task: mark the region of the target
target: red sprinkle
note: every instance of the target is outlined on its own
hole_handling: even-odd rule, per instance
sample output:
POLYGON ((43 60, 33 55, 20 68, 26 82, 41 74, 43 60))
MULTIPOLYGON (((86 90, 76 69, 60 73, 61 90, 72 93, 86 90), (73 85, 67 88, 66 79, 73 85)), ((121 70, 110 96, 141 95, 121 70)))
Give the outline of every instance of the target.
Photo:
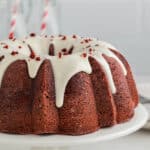
POLYGON ((19 46, 17 47, 20 49, 23 47, 19 46))
POLYGON ((30 58, 33 59, 35 58, 35 55, 33 51, 32 51, 30 55, 30 58))
POLYGON ((66 51, 67 53, 67 49, 65 48, 64 47, 61 51, 65 53, 66 51))
POLYGON ((86 53, 82 53, 82 55, 81 56, 85 58, 86 56, 87 58, 87 54, 86 53))
POLYGON ((8 45, 4 45, 6 46, 3 46, 3 48, 8 49, 8 45))
POLYGON ((90 47, 89 52, 92 52, 92 48, 91 49, 90 47))
POLYGON ((63 57, 62 56, 61 52, 59 52, 58 55, 59 58, 63 57))
POLYGON ((83 40, 87 43, 90 41, 87 39, 83 40))
POLYGON ((36 61, 40 61, 41 60, 40 57, 36 57, 36 61))
POLYGON ((92 46, 90 45, 89 45, 85 48, 90 48, 92 46))
POLYGON ((18 54, 18 52, 17 51, 13 51, 12 50, 11 55, 13 55, 13 56, 18 54))
POLYGON ((75 35, 73 35, 72 38, 77 38, 77 36, 75 35))
POLYGON ((30 52, 30 58, 33 59, 35 58, 35 54, 33 50, 30 45, 28 45, 30 52))
POLYGON ((66 40, 66 36, 63 36, 62 40, 66 40))
POLYGON ((30 33, 30 35, 31 37, 35 37, 37 35, 34 33, 30 33))
POLYGON ((74 47, 75 46, 73 46, 69 49, 68 54, 72 54, 74 47))
POLYGON ((0 61, 1 61, 6 57, 3 55, 1 56, 0 57, 0 61))
POLYGON ((54 50, 55 52, 54 44, 50 44, 49 47, 49 54, 50 56, 54 56, 54 50))
POLYGON ((93 49, 91 48, 89 48, 89 54, 92 54, 93 49))

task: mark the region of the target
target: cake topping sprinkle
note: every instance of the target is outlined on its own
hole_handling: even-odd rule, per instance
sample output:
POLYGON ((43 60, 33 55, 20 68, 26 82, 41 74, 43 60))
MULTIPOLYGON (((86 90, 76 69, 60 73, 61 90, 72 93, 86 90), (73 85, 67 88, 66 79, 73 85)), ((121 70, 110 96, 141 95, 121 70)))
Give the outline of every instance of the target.
POLYGON ((58 55, 59 58, 63 57, 62 56, 61 52, 59 52, 58 55))
POLYGON ((92 48, 89 48, 89 51, 90 55, 93 50, 92 48))
POLYGON ((30 33, 30 37, 35 37, 37 35, 34 33, 30 33))
POLYGON ((35 54, 31 46, 29 45, 28 45, 30 52, 30 58, 33 59, 35 58, 35 54))
POLYGON ((77 38, 77 36, 75 35, 73 35, 72 38, 77 38))
POLYGON ((49 54, 50 56, 54 56, 54 50, 55 52, 54 45, 55 44, 50 44, 49 47, 49 54))
POLYGON ((65 35, 64 37, 63 35, 62 40, 66 40, 67 39, 65 35))
POLYGON ((60 51, 65 52, 67 52, 67 50, 68 49, 64 48, 60 51))
POLYGON ((83 53, 82 52, 81 57, 85 57, 83 58, 87 57, 87 53, 83 53))
POLYGON ((68 52, 68 54, 72 54, 74 47, 73 45, 72 45, 68 52))
POLYGON ((3 55, 1 56, 0 57, 0 61, 1 61, 6 57, 3 55))
POLYGON ((8 45, 4 45, 3 48, 8 49, 10 47, 8 45))
POLYGON ((23 47, 19 45, 18 48, 21 49, 23 47))
POLYGON ((18 52, 17 51, 13 51, 12 50, 11 55, 13 55, 13 56, 18 54, 18 52))
POLYGON ((86 44, 87 43, 90 41, 87 39, 84 40, 86 44))
POLYGON ((91 46, 92 45, 88 45, 87 47, 86 45, 86 48, 90 48, 91 46))
POLYGON ((36 61, 40 61, 42 59, 40 57, 36 57, 36 61))

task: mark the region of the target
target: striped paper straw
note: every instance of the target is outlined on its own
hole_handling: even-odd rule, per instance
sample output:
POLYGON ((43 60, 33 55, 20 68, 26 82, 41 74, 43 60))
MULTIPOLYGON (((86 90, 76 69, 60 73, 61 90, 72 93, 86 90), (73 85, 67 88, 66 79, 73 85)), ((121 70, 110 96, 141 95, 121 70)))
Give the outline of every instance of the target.
POLYGON ((12 5, 12 10, 11 19, 10 26, 9 39, 13 39, 14 38, 14 34, 16 26, 18 12, 20 1, 21 0, 16 0, 13 6, 12 5))
POLYGON ((42 18, 41 29, 41 35, 44 35, 45 34, 47 29, 47 25, 49 13, 49 0, 45 0, 45 5, 43 14, 42 18))

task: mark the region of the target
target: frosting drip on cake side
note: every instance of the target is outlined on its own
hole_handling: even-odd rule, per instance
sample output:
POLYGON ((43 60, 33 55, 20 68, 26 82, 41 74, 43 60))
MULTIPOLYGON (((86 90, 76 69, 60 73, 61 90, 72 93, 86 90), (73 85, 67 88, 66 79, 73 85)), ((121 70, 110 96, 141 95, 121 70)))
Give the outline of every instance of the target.
POLYGON ((0 84, 1 84, 4 74, 9 65, 18 60, 25 60, 27 64, 29 76, 32 78, 35 78, 39 69, 41 65, 45 59, 50 60, 53 69, 54 75, 55 84, 56 102, 56 107, 62 107, 63 105, 65 89, 70 79, 76 74, 83 71, 89 74, 92 73, 92 69, 88 59, 89 57, 93 57, 102 67, 105 72, 112 93, 115 94, 116 92, 116 88, 113 79, 112 73, 108 63, 103 56, 103 54, 107 56, 115 59, 121 67, 125 76, 127 73, 126 68, 120 60, 110 49, 116 49, 109 44, 105 42, 99 41, 95 39, 86 38, 82 38, 75 35, 71 36, 67 36, 59 35, 61 36, 42 37, 38 36, 30 37, 20 40, 8 40, 0 42, 0 69, 1 67, 0 76, 0 84))
POLYGON ((61 107, 63 104, 64 95, 67 84, 71 78, 72 77, 76 74, 82 71, 83 71, 89 74, 92 72, 90 64, 88 60, 88 57, 81 59, 81 56, 76 54, 72 55, 68 56, 70 57, 64 57, 60 59, 55 58, 57 57, 50 58, 46 58, 49 59, 51 61, 53 68, 54 76, 55 80, 56 96, 56 105, 57 107, 61 107))

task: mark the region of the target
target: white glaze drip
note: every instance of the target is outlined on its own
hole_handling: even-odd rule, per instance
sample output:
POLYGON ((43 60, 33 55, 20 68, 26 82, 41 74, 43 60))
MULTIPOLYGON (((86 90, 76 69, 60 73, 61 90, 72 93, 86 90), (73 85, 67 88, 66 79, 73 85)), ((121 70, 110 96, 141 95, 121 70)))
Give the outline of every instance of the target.
POLYGON ((64 95, 66 87, 68 83, 71 78, 72 77, 76 74, 82 71, 83 71, 89 74, 92 72, 90 64, 88 60, 88 57, 84 58, 82 58, 82 60, 80 55, 73 54, 75 55, 65 56, 60 59, 55 58, 57 57, 52 57, 50 58, 53 68, 54 76, 55 80, 56 96, 56 105, 57 107, 61 107, 63 104, 64 95), (68 64, 70 65, 65 65, 68 64))
POLYGON ((24 55, 19 54, 15 56, 11 57, 13 56, 5 54, 4 56, 8 58, 7 59, 3 58, 5 59, 1 62, 0 63, 0 69, 1 67, 0 71, 1 69, 0 74, 0 85, 1 87, 2 80, 6 70, 7 70, 8 66, 14 62, 18 60, 25 60, 26 62, 27 63, 29 76, 32 78, 35 78, 38 71, 43 61, 43 60, 36 62, 37 61, 30 59, 29 61, 29 58, 24 56, 24 55))
POLYGON ((50 60, 53 68, 55 84, 56 98, 56 106, 59 107, 63 106, 64 95, 66 87, 70 79, 76 74, 82 71, 91 74, 92 70, 91 66, 88 60, 89 55, 90 56, 97 60, 101 65, 106 74, 111 91, 113 94, 116 93, 116 88, 113 79, 112 75, 111 70, 108 63, 102 55, 105 54, 106 56, 114 58, 120 65, 125 76, 127 73, 126 68, 120 60, 114 53, 109 50, 109 48, 114 49, 116 48, 105 42, 99 41, 95 39, 89 40, 87 43, 86 40, 88 38, 80 38, 78 35, 75 39, 71 36, 65 36, 66 40, 63 40, 63 36, 60 37, 58 36, 52 38, 47 36, 47 38, 43 37, 35 36, 37 37, 30 37, 22 40, 18 40, 14 41, 10 40, 0 42, 0 55, 5 57, 0 63, 0 69, 1 67, 0 76, 0 85, 4 74, 6 70, 10 64, 17 60, 25 60, 27 64, 29 76, 32 78, 35 78, 40 67, 43 61, 46 59, 50 60), (50 43, 54 45, 55 50, 54 52, 57 56, 48 56, 49 51, 49 47, 50 43), (71 47, 73 46, 73 54, 71 55, 63 56, 62 49, 66 48, 67 52, 71 47), (31 51, 27 45, 30 45, 34 52, 36 57, 40 57, 40 60, 36 61, 36 59, 30 58, 31 51), (16 55, 11 55, 12 51, 16 51, 19 53, 16 55), (93 51, 89 54, 89 49, 90 47, 93 51), (61 58, 57 57, 61 52, 61 58), (84 52, 86 55, 84 58, 82 55, 84 52), (4 48, 7 44, 9 48, 4 48), (18 47, 21 46, 21 48, 18 47))
POLYGON ((40 67, 43 61, 43 60, 37 62, 34 60, 29 60, 31 61, 26 60, 26 64, 27 62, 29 76, 32 78, 35 78, 40 67))
POLYGON ((96 55, 94 56, 93 56, 97 61, 98 62, 100 63, 102 67, 105 72, 106 76, 108 80, 109 85, 112 93, 115 94, 116 93, 116 89, 113 79, 111 71, 108 63, 102 55, 98 57, 96 55))

